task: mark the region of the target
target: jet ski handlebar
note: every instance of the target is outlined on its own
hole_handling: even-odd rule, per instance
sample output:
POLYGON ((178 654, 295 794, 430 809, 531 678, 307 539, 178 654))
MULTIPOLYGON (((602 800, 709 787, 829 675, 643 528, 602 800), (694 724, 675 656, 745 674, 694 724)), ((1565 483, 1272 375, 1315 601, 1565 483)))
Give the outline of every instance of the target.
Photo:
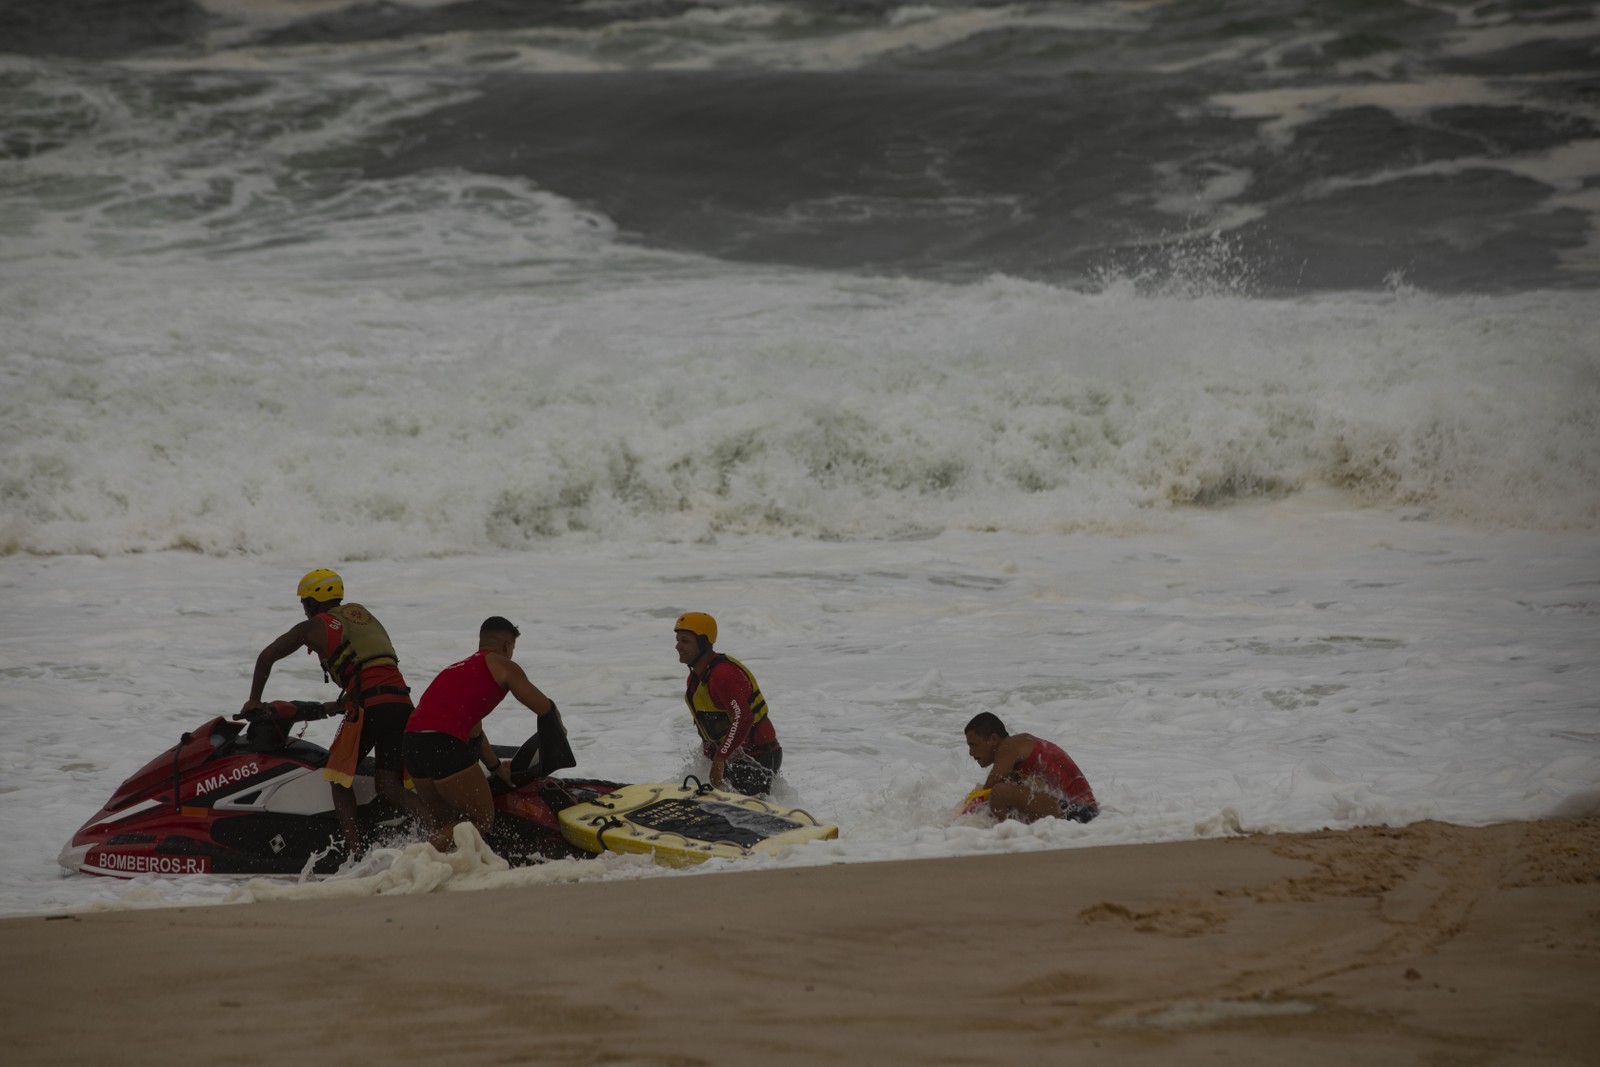
POLYGON ((252 745, 270 749, 281 748, 288 743, 290 730, 296 723, 313 721, 328 717, 331 713, 327 705, 316 701, 272 701, 237 713, 232 717, 236 720, 242 719, 248 721, 247 738, 252 745))

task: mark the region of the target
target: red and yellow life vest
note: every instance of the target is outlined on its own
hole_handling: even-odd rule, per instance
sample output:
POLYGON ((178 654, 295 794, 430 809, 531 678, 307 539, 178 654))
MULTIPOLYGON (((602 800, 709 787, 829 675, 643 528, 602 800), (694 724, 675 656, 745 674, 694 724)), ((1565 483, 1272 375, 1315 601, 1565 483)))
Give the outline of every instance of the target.
MULTIPOLYGON (((324 670, 348 696, 361 699, 380 695, 379 691, 364 691, 360 683, 364 670, 373 667, 398 668, 398 659, 391 640, 382 624, 360 605, 351 603, 334 606, 318 616, 324 624, 325 647, 317 653, 324 670)), ((405 694, 408 690, 392 683, 399 677, 397 669, 379 685, 383 695, 405 694)), ((367 678, 369 683, 377 679, 367 678)))
POLYGON ((689 677, 685 699, 699 733, 706 744, 715 745, 725 737, 731 725, 731 716, 725 711, 718 709, 712 700, 708 686, 709 677, 720 663, 729 663, 743 673, 749 682, 751 692, 750 707, 752 728, 767 717, 767 706, 758 684, 751 671, 740 662, 727 655, 716 653, 712 658, 705 673, 705 681, 692 671, 689 677))

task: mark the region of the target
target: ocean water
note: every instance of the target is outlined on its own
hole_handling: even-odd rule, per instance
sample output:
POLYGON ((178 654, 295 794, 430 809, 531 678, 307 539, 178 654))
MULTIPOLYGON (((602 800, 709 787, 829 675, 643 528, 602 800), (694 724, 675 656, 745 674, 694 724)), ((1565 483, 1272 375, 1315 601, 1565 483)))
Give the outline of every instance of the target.
MULTIPOLYGON (((1585 3, 429 3, 366 5, 323 0, 41 0, 0 10, 0 553, 0 913, 667 875, 626 858, 499 873, 480 863, 425 875, 399 842, 341 880, 315 885, 62 876, 54 855, 119 782, 188 727, 242 703, 258 649, 298 618, 292 584, 311 566, 334 566, 391 630, 414 686, 468 650, 481 617, 504 613, 524 628, 518 659, 565 710, 582 772, 632 782, 698 772, 669 625, 681 610, 709 610, 767 691, 787 756, 778 796, 841 825, 841 839, 760 864, 853 862, 1436 819, 1472 823, 1600 812, 1600 119, 1594 70, 1600 20, 1585 3), (952 812, 981 772, 965 755, 959 727, 979 709, 1066 746, 1105 804, 1094 824, 991 827, 952 812)), ((322 698, 321 673, 286 661, 268 697, 322 698)), ((532 723, 514 706, 488 720, 496 741, 519 742, 532 723)))

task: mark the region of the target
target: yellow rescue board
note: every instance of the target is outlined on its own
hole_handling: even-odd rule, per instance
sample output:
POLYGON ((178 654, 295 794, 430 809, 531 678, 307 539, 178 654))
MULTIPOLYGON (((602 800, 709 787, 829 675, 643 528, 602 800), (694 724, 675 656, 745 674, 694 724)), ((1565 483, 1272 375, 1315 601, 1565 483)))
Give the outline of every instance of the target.
POLYGON ((807 841, 837 838, 838 827, 820 822, 802 809, 785 808, 757 798, 686 784, 641 784, 624 786, 589 803, 572 806, 559 813, 562 834, 571 844, 591 852, 653 853, 657 863, 681 868, 715 857, 735 858, 759 853, 774 854, 791 845, 807 841))
POLYGON ((980 785, 969 792, 962 803, 959 814, 971 814, 988 808, 988 802, 991 795, 991 789, 980 785))

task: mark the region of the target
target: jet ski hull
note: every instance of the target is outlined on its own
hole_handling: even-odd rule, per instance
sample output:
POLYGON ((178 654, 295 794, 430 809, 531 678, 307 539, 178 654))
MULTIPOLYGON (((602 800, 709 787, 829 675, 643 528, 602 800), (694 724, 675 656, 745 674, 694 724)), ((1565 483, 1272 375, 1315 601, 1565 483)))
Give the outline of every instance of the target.
MULTIPOLYGON (((79 829, 57 859, 66 870, 124 878, 146 875, 271 875, 332 872, 343 862, 341 830, 333 807, 331 787, 322 775, 327 750, 303 740, 284 740, 281 731, 255 730, 217 716, 190 732, 122 784, 107 803, 79 829)), ((510 789, 495 784, 496 819, 487 843, 507 861, 518 865, 587 853, 569 844, 560 831, 559 810, 615 790, 619 783, 538 777, 537 735, 520 749, 499 748, 500 755, 522 769, 510 789)), ((353 782, 363 834, 368 841, 403 843, 421 838, 412 820, 377 796, 368 759, 353 782)))

